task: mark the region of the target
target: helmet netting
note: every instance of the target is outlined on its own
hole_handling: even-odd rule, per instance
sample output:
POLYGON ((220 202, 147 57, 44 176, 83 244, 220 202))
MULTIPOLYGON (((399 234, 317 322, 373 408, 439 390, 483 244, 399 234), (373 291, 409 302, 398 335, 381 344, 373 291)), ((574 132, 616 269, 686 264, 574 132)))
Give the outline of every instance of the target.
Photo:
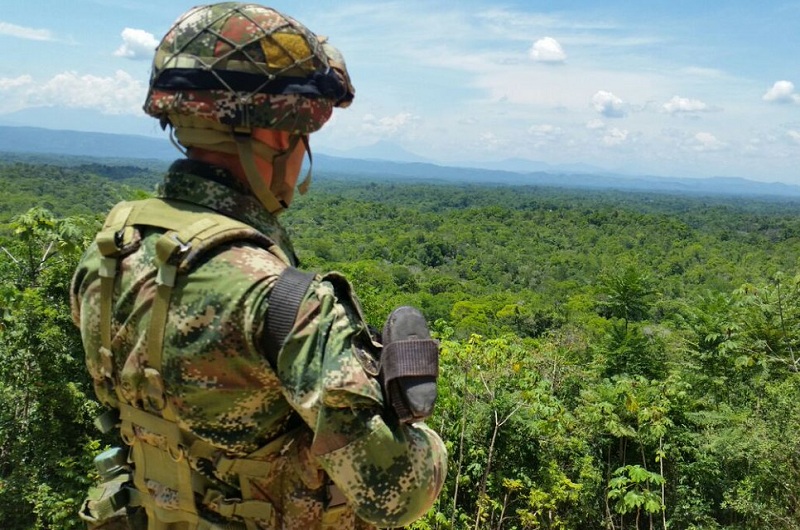
POLYGON ((160 119, 163 126, 173 122, 175 116, 195 116, 239 130, 257 127, 288 131, 294 134, 309 134, 319 129, 329 119, 334 107, 347 107, 353 99, 354 91, 344 62, 337 50, 297 21, 270 8, 258 5, 227 2, 193 8, 173 25, 156 50, 148 94, 144 107, 145 113, 160 119))
POLYGON ((209 72, 228 91, 248 100, 262 91, 278 77, 304 77, 321 67, 327 68, 327 58, 317 37, 290 17, 281 14, 273 9, 252 4, 227 3, 195 8, 186 14, 173 25, 158 50, 154 66, 153 81, 165 70, 171 68, 194 68, 209 72), (232 86, 228 77, 221 73, 226 71, 245 72, 258 75, 262 80, 260 84, 247 91, 232 86), (163 48, 173 48, 169 53, 163 48))

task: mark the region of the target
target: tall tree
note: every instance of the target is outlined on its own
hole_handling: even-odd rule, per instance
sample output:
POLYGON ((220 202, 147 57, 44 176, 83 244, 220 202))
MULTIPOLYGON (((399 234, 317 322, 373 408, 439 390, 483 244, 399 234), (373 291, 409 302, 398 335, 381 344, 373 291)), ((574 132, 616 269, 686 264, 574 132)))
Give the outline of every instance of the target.
POLYGON ((92 456, 99 447, 91 424, 98 405, 89 398, 90 386, 83 365, 82 347, 79 334, 71 322, 68 293, 70 278, 84 243, 85 225, 73 219, 56 219, 45 209, 35 208, 16 217, 9 225, 10 236, 0 241, 0 370, 0 527, 12 529, 35 528, 77 528, 81 526, 76 514, 89 480, 92 456))

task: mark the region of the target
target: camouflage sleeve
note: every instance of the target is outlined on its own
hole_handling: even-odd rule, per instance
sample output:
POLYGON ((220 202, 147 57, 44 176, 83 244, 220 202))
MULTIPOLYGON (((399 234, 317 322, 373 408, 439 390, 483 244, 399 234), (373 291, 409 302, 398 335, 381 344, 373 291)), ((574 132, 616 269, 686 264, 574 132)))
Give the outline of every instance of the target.
POLYGON ((446 472, 446 452, 443 442, 435 432, 423 424, 402 425, 384 410, 381 388, 375 378, 377 371, 375 356, 378 347, 373 344, 356 300, 347 282, 335 273, 313 283, 298 313, 297 321, 280 354, 276 368, 288 401, 314 431, 312 451, 321 466, 343 492, 360 518, 379 527, 396 527, 406 525, 423 515, 433 504, 441 489, 446 472))

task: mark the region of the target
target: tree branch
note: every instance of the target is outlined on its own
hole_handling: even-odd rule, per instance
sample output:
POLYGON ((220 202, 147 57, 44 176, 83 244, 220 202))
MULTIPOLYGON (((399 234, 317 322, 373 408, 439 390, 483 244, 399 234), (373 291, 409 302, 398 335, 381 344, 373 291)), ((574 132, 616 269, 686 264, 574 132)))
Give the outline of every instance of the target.
POLYGON ((0 250, 1 248, 14 262, 14 263, 18 265, 19 264, 19 260, 14 257, 4 246, 0 246, 0 250))

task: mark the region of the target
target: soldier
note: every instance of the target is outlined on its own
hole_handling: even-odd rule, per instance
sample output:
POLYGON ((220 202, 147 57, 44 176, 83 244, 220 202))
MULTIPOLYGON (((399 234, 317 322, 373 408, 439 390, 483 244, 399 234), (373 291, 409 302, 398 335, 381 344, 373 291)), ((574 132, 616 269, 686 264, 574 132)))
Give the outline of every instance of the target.
MULTIPOLYGON (((118 429, 125 446, 105 452, 96 459, 103 482, 91 492, 80 513, 92 528, 202 529, 290 529, 398 527, 414 521, 433 505, 446 473, 446 453, 441 439, 421 421, 430 415, 435 397, 439 350, 419 312, 406 306, 392 312, 379 338, 370 333, 349 283, 335 272, 322 276, 299 272, 293 249, 275 216, 290 205, 309 137, 327 121, 334 107, 347 107, 354 94, 343 59, 334 47, 291 18, 264 6, 228 2, 191 9, 174 24, 156 50, 145 111, 169 130, 188 157, 173 163, 154 199, 116 204, 76 271, 72 287, 73 318, 80 329, 97 396, 110 410, 97 421, 105 431, 118 429)), ((299 190, 308 188, 308 175, 299 190)))

